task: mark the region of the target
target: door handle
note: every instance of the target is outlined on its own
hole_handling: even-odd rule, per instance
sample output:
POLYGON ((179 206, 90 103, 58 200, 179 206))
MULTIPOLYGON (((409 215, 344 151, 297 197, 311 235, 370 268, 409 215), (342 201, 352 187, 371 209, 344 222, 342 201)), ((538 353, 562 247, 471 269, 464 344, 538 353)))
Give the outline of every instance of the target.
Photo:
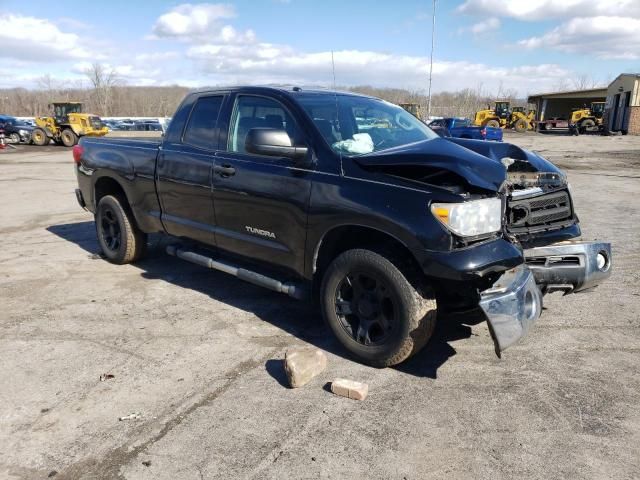
POLYGON ((222 177, 229 177, 235 175, 236 170, 235 169, 235 168, 229 165, 214 165, 213 169, 214 173, 218 174, 222 177))

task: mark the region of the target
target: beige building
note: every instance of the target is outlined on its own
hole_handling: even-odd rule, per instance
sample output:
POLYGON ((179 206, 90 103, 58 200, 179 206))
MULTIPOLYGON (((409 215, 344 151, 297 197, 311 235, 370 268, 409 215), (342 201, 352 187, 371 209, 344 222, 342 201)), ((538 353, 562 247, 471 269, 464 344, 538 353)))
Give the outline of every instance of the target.
POLYGON ((607 93, 605 111, 603 119, 603 123, 608 130, 612 132, 621 132, 625 134, 640 135, 640 74, 621 74, 608 86, 607 93))
POLYGON ((528 103, 535 105, 536 111, 536 116, 535 120, 542 121, 556 118, 567 120, 571 117, 571 112, 576 109, 587 107, 593 102, 604 102, 607 94, 607 88, 597 88, 571 91, 553 92, 536 94, 528 96, 528 103))

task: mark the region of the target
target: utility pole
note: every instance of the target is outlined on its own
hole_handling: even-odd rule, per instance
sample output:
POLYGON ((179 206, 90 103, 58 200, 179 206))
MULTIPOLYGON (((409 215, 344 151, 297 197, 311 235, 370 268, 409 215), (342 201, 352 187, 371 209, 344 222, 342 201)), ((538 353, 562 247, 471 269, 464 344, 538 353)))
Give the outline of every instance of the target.
POLYGON ((435 36, 435 30, 436 8, 436 1, 438 0, 433 0, 432 23, 431 49, 430 58, 429 76, 428 91, 427 121, 431 115, 431 103, 432 97, 431 93, 432 85, 433 59, 434 48, 435 36))

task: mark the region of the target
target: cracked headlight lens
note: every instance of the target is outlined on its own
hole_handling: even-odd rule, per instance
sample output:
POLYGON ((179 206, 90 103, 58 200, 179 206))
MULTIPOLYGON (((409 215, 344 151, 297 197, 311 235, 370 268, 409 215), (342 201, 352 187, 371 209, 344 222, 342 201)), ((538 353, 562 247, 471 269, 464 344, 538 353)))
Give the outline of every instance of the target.
POLYGON ((460 236, 467 237, 473 237, 500 231, 502 220, 502 201, 498 198, 489 198, 485 199, 475 200, 459 203, 433 203, 431 206, 431 212, 447 229, 460 236))

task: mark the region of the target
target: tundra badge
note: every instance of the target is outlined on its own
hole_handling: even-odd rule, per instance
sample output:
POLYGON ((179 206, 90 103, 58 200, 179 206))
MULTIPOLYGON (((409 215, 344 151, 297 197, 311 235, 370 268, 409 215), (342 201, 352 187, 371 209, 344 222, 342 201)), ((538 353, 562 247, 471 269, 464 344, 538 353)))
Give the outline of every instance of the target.
POLYGON ((276 235, 272 232, 264 230, 249 226, 245 226, 246 230, 250 233, 254 234, 275 239, 276 235))

